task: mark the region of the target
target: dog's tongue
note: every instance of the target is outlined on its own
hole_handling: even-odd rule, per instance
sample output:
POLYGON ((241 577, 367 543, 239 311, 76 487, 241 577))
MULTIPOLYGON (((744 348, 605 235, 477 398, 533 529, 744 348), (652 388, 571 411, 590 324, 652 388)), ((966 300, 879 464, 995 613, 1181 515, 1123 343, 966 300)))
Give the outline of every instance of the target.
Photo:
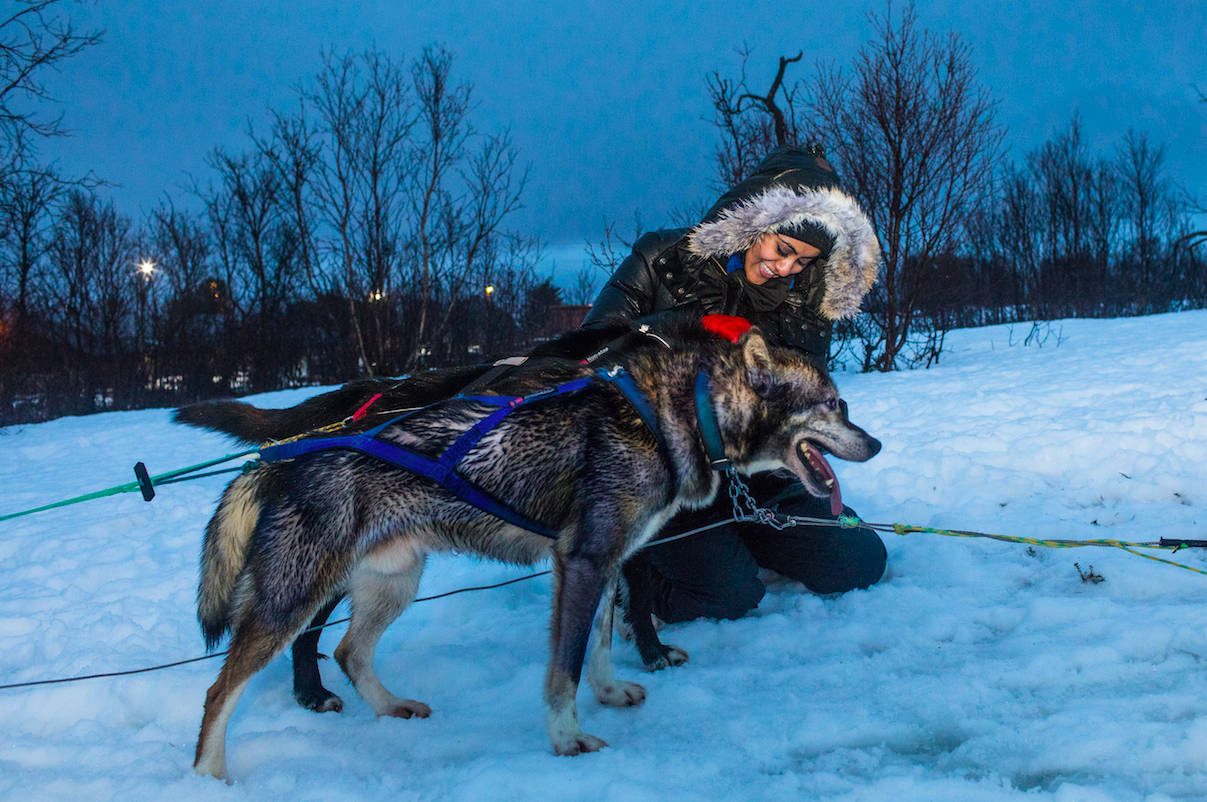
POLYGON ((830 505, 832 515, 837 516, 843 512, 843 504, 839 484, 836 476, 831 467, 818 450, 806 441, 802 440, 799 447, 802 456, 814 470, 824 477, 830 490, 830 505))

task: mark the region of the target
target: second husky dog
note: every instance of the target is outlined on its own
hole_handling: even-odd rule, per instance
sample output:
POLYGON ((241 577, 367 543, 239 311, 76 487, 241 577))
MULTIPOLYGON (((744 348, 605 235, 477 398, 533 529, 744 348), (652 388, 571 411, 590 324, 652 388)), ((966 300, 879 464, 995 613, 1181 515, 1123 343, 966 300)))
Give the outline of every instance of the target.
MULTIPOLYGON (((207 696, 194 766, 198 773, 226 777, 225 732, 235 705, 251 677, 282 651, 330 599, 345 592, 352 598, 352 623, 334 655, 358 692, 378 715, 427 717, 428 705, 394 696, 379 682, 373 667, 376 645, 383 631, 415 598, 428 552, 452 549, 524 565, 552 556, 554 579, 549 661, 544 685, 547 733, 558 755, 594 751, 607 744, 580 729, 575 699, 595 612, 601 611, 587 677, 600 703, 626 707, 644 701, 644 688, 615 678, 609 661, 613 589, 624 558, 640 547, 681 507, 696 508, 712 500, 721 484, 706 447, 702 419, 712 420, 726 457, 740 474, 786 467, 817 496, 829 496, 832 473, 820 454, 823 449, 842 459, 864 461, 877 453, 880 444, 847 420, 831 379, 789 350, 770 349, 756 329, 732 344, 686 322, 669 337, 672 349, 652 340, 627 350, 619 360, 652 410, 652 427, 612 381, 592 380, 576 392, 520 406, 469 448, 457 466, 458 476, 555 532, 551 539, 474 507, 439 483, 356 451, 333 449, 255 465, 230 483, 204 536, 198 615, 210 647, 231 630, 230 654, 207 696)), ((376 434, 379 441, 438 455, 498 408, 471 398, 456 398, 395 421, 376 434)), ((549 377, 557 384, 593 376, 589 368, 565 366, 549 377)))

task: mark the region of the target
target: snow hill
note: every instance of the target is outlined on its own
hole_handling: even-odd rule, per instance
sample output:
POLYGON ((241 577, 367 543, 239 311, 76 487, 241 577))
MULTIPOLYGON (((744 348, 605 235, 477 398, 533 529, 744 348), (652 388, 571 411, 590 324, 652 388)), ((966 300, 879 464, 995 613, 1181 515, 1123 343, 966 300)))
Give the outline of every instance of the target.
MULTIPOLYGON (((646 684, 649 701, 630 711, 600 707, 584 686, 579 698, 584 728, 613 745, 599 754, 558 759, 545 738, 541 697, 549 597, 548 577, 415 605, 386 633, 378 652, 378 672, 393 691, 430 703, 434 716, 422 721, 376 719, 330 660, 323 663, 325 683, 345 699, 344 713, 316 715, 293 703, 289 659, 282 655, 252 681, 232 720, 227 747, 233 786, 193 775, 191 762, 206 689, 218 674, 218 659, 128 677, 0 691, 0 798, 8 800, 554 800, 928 800, 1207 800, 1207 576, 1107 548, 1045 549, 988 540, 888 534, 889 576, 869 590, 823 599, 775 576, 761 608, 738 622, 703 621, 669 627, 662 638, 691 652, 689 665, 646 675, 631 644, 616 644, 617 674, 646 684)), ((1160 538, 1207 539, 1207 311, 1118 320, 1073 320, 957 331, 937 368, 886 375, 836 375, 855 421, 885 442, 883 453, 864 465, 835 463, 847 501, 865 519, 1043 538, 1155 541, 1160 538)), ((165 486, 149 505, 134 492, 0 523, 0 685, 157 665, 204 654, 193 603, 201 536, 225 477, 165 486)), ((131 481, 140 459, 156 474, 235 451, 222 437, 170 425, 167 409, 72 418, 0 430, 0 515, 131 481)), ((420 595, 523 576, 528 570, 450 556, 431 561, 420 595)), ((1207 571, 1203 551, 1147 552, 1207 571)), ((266 407, 294 404, 307 393, 296 391, 254 399, 266 407)), ((343 631, 337 626, 320 645, 329 654, 343 631)))

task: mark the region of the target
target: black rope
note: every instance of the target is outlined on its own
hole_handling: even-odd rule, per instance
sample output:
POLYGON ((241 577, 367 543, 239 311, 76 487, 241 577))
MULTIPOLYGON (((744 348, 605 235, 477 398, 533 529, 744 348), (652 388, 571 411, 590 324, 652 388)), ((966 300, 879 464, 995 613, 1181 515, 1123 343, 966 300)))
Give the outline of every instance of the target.
MULTIPOLYGON (((145 668, 114 672, 102 673, 77 677, 0 685, 0 690, 67 683, 100 678, 108 678, 135 675, 212 659, 226 655, 229 649, 213 654, 145 668)), ((494 589, 550 574, 552 571, 546 570, 495 584, 457 589, 434 595, 415 599, 413 603, 435 600, 467 592, 494 589)), ((303 632, 312 632, 349 621, 350 617, 334 621, 330 621, 320 626, 310 627, 303 632)))
MULTIPOLYGON (((157 666, 131 670, 105 673, 69 678, 0 685, 0 690, 66 683, 99 678, 108 678, 126 676, 154 671, 212 659, 226 655, 228 650, 216 653, 157 666)), ((547 570, 490 585, 462 588, 430 596, 417 598, 412 603, 431 601, 463 593, 500 588, 509 585, 550 574, 547 570)), ((651 548, 677 540, 742 519, 735 515, 731 517, 660 539, 648 542, 643 548, 651 548)), ((775 514, 777 518, 803 525, 834 525, 836 521, 828 519, 795 517, 795 521, 791 521, 792 517, 775 514)), ((317 626, 309 627, 300 634, 317 631, 350 621, 350 616, 317 626)), ((241 467, 218 472, 242 471, 241 467)), ((182 481, 186 479, 182 478, 168 481, 182 481)))
POLYGON ((240 472, 245 469, 241 466, 236 467, 195 474, 190 476, 183 476, 157 481, 153 485, 157 487, 165 485, 218 475, 236 472, 240 472))

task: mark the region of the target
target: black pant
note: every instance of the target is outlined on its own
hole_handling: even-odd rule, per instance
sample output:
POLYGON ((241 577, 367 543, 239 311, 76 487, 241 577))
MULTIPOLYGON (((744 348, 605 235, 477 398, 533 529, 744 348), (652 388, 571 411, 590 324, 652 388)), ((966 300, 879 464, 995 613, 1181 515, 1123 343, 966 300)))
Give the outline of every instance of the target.
MULTIPOLYGON (((871 586, 882 577, 888 555, 877 533, 868 530, 804 525, 778 530, 764 525, 733 522, 666 544, 651 543, 646 552, 653 567, 652 612, 665 622, 674 623, 702 617, 736 619, 757 606, 766 591, 756 572, 765 567, 803 583, 809 590, 823 595, 871 586)), ((747 483, 757 503, 785 514, 834 519, 827 499, 813 498, 796 478, 764 473, 748 478, 747 483)), ((732 517, 733 505, 724 482, 715 502, 705 509, 679 513, 662 529, 662 538, 732 517)))

